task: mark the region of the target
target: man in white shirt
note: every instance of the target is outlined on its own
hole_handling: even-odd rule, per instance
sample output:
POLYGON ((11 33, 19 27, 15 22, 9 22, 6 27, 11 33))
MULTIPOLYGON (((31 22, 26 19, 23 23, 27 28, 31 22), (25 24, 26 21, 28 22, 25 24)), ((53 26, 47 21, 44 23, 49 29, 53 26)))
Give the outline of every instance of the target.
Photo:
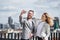
POLYGON ((20 23, 23 28, 22 32, 22 36, 21 40, 29 40, 33 35, 32 31, 33 29, 34 24, 32 23, 34 23, 32 19, 33 15, 34 15, 34 11, 33 10, 29 10, 28 13, 26 20, 23 19, 22 15, 26 13, 26 11, 24 10, 22 10, 20 16, 19 17, 20 23))

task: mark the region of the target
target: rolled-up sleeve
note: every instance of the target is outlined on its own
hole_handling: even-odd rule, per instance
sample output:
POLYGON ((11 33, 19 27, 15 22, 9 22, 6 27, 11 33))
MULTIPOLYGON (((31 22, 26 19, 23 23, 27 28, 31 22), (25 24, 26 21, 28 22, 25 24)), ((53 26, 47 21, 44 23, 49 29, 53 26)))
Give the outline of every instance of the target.
POLYGON ((24 20, 22 16, 19 16, 19 21, 21 25, 21 27, 24 22, 24 20))

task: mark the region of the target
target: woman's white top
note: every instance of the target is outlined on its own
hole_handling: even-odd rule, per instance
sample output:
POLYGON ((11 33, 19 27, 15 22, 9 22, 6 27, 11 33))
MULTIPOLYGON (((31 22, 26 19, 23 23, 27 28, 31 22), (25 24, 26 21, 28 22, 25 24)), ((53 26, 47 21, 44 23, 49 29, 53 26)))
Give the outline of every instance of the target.
POLYGON ((45 23, 47 22, 42 22, 38 25, 37 29, 36 36, 43 38, 47 38, 45 39, 48 40, 48 38, 50 34, 50 28, 49 24, 45 23))

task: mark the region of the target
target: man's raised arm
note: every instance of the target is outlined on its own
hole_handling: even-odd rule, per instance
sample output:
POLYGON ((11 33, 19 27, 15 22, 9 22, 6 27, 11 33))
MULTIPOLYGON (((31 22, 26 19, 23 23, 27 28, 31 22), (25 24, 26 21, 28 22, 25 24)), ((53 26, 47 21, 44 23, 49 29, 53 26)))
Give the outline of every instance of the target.
POLYGON ((26 13, 26 11, 24 10, 22 10, 19 17, 20 24, 24 23, 23 22, 23 20, 22 15, 26 13))

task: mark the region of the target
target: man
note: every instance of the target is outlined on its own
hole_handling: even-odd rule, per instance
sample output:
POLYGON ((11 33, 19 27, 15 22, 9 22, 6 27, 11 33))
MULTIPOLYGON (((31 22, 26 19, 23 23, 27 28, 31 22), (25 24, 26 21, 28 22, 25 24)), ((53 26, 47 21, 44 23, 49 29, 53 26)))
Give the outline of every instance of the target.
POLYGON ((22 37, 21 40, 29 40, 33 35, 34 24, 34 20, 33 22, 32 18, 34 14, 34 11, 33 10, 29 10, 27 15, 27 19, 25 21, 22 16, 22 15, 26 13, 26 11, 24 10, 22 10, 20 16, 19 17, 21 26, 23 27, 22 33, 22 37))

